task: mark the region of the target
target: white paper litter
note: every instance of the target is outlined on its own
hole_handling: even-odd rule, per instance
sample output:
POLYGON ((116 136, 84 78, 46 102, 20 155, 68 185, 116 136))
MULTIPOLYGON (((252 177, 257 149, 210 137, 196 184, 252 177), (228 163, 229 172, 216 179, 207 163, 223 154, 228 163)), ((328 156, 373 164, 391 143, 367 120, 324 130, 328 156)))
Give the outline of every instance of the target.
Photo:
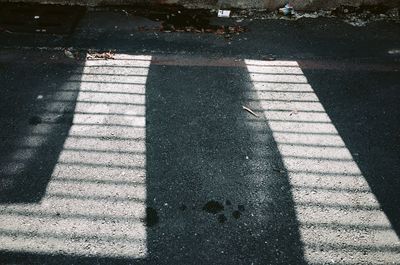
POLYGON ((231 11, 229 10, 218 10, 218 17, 220 17, 229 18, 230 16, 231 11))

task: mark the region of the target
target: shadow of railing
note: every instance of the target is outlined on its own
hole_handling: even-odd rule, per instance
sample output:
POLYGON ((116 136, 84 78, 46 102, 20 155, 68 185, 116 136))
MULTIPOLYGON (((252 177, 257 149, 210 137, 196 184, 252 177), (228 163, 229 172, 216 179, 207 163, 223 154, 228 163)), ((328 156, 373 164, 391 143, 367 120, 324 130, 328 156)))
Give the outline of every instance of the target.
MULTIPOLYGON (((0 232, 1 258, 7 262, 22 263, 103 263, 124 264, 157 262, 158 264, 207 262, 223 264, 240 263, 304 263, 301 244, 288 178, 274 170, 283 166, 267 124, 252 126, 260 122, 250 118, 242 109, 241 104, 251 99, 245 89, 249 84, 245 68, 208 66, 198 67, 150 65, 150 57, 120 55, 115 61, 87 61, 81 70, 72 70, 72 75, 54 86, 55 91, 46 100, 40 113, 40 124, 25 134, 25 141, 18 141, 18 152, 11 161, 25 165, 44 157, 36 152, 40 148, 51 157, 52 164, 46 164, 47 174, 41 178, 43 184, 39 195, 33 201, 31 194, 24 194, 28 200, 11 200, 0 206, 0 232), (207 206, 213 200, 219 200, 224 210, 215 216, 207 206), (57 152, 51 152, 52 137, 59 139, 57 152), (65 126, 64 131, 54 130, 58 126, 65 126), (265 160, 265 154, 270 154, 273 159, 265 160), (234 82, 220 76, 230 77, 234 82)), ((22 173, 27 179, 34 173, 34 168, 29 168, 22 173)), ((253 102, 251 107, 258 108, 258 102, 253 102)))
MULTIPOLYGON (((309 85, 306 77, 299 75, 302 71, 297 62, 289 61, 268 62, 253 60, 245 60, 254 88, 255 96, 270 127, 289 177, 294 202, 306 259, 309 264, 339 263, 343 264, 370 263, 396 263, 399 259, 400 241, 387 218, 375 196, 379 196, 368 184, 338 132, 334 123, 330 119, 331 115, 325 109, 313 87, 309 85), (278 71, 279 75, 275 76, 272 71, 278 71), (300 85, 298 79, 305 83, 300 85), (287 72, 286 76, 281 74, 287 72)), ((341 106, 341 101, 335 100, 331 104, 341 106)), ((336 81, 330 84, 342 89, 336 81)), ((343 109, 338 108, 341 114, 343 109)), ((332 97, 331 91, 328 97, 332 97)))
POLYGON ((399 138, 398 132, 399 126, 399 111, 400 97, 398 92, 399 88, 399 80, 398 69, 373 67, 363 68, 350 72, 339 69, 328 69, 310 70, 306 63, 299 62, 300 66, 306 68, 304 72, 318 97, 347 147, 353 155, 356 162, 392 225, 398 236, 400 236, 400 213, 399 209, 400 201, 400 182, 398 178, 400 173, 399 138))
POLYGON ((63 148, 64 143, 71 125, 71 117, 68 113, 74 110, 78 93, 77 87, 69 86, 65 83, 71 76, 71 71, 82 71, 83 66, 79 63, 60 62, 53 68, 45 64, 39 67, 34 67, 30 64, 17 63, 13 62, 6 71, 2 71, 1 80, 1 123, 0 138, 2 149, 0 156, 0 203, 38 203, 43 197, 59 155, 63 148), (60 88, 66 86, 70 87, 70 92, 64 96, 68 101, 57 105, 57 112, 48 113, 48 104, 52 104, 60 88), (38 133, 42 133, 42 138, 32 137, 38 133))
POLYGON ((24 169, 10 177, 19 185, 14 190, 17 195, 3 194, 6 202, 0 205, 0 240, 1 258, 8 262, 33 263, 64 262, 68 265, 77 260, 117 262, 125 262, 129 259, 142 258, 147 256, 145 218, 146 187, 145 102, 145 84, 150 61, 150 57, 119 55, 115 60, 107 61, 101 60, 87 61, 79 68, 61 70, 73 73, 58 83, 52 84, 53 90, 45 94, 41 101, 40 112, 36 115, 38 122, 25 132, 23 127, 17 130, 25 134, 16 139, 15 149, 1 152, 5 158, 1 170, 12 168, 9 164, 20 165, 24 169), (120 68, 115 72, 114 66, 120 66, 125 64, 137 66, 133 70, 120 68), (42 172, 31 165, 37 162, 43 167, 42 172), (22 195, 25 200, 15 199, 22 195), (23 178, 26 182, 21 182, 18 178, 23 178))
MULTIPOLYGON (((331 117, 304 75, 297 62, 247 60, 243 63, 211 60, 182 61, 133 55, 117 55, 115 60, 88 61, 81 67, 71 69, 72 73, 53 85, 35 116, 40 117, 26 130, 26 123, 0 132, 3 138, 17 133, 1 153, 1 172, 15 168, 8 165, 21 165, 24 170, 10 175, 17 185, 14 196, 5 196, 0 207, 0 258, 6 262, 22 264, 47 263, 70 264, 194 264, 207 262, 213 264, 325 264, 330 261, 345 264, 375 261, 394 262, 398 260, 398 238, 381 207, 348 149, 331 117), (245 111, 243 105, 255 111, 257 116, 245 111)), ((1 107, 10 113, 10 120, 27 115, 31 111, 22 109, 17 115, 11 115, 9 103, 1 107)), ((16 91, 13 101, 19 101, 20 91, 16 91)), ((28 105, 33 102, 30 98, 23 102, 28 105)))

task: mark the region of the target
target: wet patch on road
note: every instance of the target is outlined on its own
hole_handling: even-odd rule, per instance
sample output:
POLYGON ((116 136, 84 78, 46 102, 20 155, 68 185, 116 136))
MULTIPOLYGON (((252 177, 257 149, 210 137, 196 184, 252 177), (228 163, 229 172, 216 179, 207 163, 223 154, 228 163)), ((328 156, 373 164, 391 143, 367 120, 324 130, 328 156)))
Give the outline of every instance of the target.
POLYGON ((179 208, 181 211, 185 211, 187 208, 188 207, 184 204, 181 204, 179 208))
POLYGON ((218 222, 222 224, 226 222, 227 220, 226 216, 224 214, 220 214, 219 216, 218 214, 218 222))
POLYGON ((224 210, 224 206, 219 202, 212 200, 211 200, 204 205, 203 210, 209 213, 216 214, 224 210))
POLYGON ((241 212, 237 210, 232 213, 233 218, 238 219, 240 218, 241 214, 241 212))
POLYGON ((242 216, 242 214, 245 210, 245 206, 241 204, 237 205, 237 210, 232 210, 232 202, 228 199, 224 202, 227 207, 226 209, 223 204, 217 201, 213 200, 208 201, 203 207, 202 210, 208 213, 215 214, 213 215, 218 214, 217 219, 218 222, 222 224, 229 220, 228 219, 227 216, 231 216, 233 218, 237 220, 242 216), (226 212, 227 210, 230 214, 224 213, 220 213, 222 212, 226 212))

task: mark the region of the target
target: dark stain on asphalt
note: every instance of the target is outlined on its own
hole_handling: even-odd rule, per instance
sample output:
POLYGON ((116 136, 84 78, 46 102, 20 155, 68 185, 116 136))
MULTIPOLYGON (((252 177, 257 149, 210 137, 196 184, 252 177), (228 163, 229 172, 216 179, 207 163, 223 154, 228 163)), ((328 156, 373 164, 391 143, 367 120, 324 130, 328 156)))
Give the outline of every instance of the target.
POLYGON ((209 213, 216 214, 219 212, 224 210, 224 206, 220 203, 216 201, 212 200, 210 201, 209 201, 204 205, 203 210, 209 213))
POLYGON ((219 214, 218 217, 218 222, 222 224, 226 222, 227 220, 226 216, 223 214, 219 214))
POLYGON ((230 200, 226 200, 225 204, 228 206, 232 206, 230 205, 232 204, 230 200))
POLYGON ((154 208, 150 207, 147 207, 146 210, 146 218, 145 220, 146 226, 151 227, 156 225, 159 221, 159 217, 157 212, 154 208))
POLYGON ((32 116, 31 118, 30 116, 29 123, 31 125, 37 125, 41 123, 42 123, 42 119, 38 116, 32 116))
POLYGON ((245 209, 244 205, 238 205, 238 210, 241 212, 245 211, 245 209))
POLYGON ((236 211, 233 212, 232 215, 235 219, 239 219, 241 216, 241 212, 236 210, 236 211))
POLYGON ((185 211, 187 208, 188 207, 184 204, 181 204, 179 208, 181 211, 185 211))

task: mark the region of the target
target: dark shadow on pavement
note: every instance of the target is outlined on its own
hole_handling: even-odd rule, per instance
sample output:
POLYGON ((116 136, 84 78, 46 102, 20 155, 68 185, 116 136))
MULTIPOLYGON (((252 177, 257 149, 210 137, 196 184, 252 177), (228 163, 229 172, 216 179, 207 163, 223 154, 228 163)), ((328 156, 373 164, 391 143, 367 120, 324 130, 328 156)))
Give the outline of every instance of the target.
MULTIPOLYGON (((148 249, 150 258, 154 258, 158 264, 304 264, 303 256, 297 221, 295 214, 290 185, 270 129, 265 118, 258 119, 242 109, 242 105, 249 105, 247 93, 253 88, 245 67, 218 67, 161 65, 151 64, 146 90, 147 120, 146 128, 147 154, 147 206, 157 213, 158 221, 148 228, 148 249)), ((257 101, 253 101, 250 108, 259 109, 257 101)))
MULTIPOLYGON (((57 252, 50 254, 0 251, 0 262, 20 264, 231 264, 306 264, 289 180, 271 131, 264 117, 257 118, 242 109, 243 104, 255 110, 261 109, 257 100, 249 94, 253 88, 246 67, 192 66, 164 65, 157 63, 150 66, 146 87, 146 153, 147 257, 143 259, 75 256, 57 252)), ((56 161, 69 126, 62 123, 56 131, 49 135, 49 147, 39 149, 39 153, 26 170, 36 178, 37 186, 27 188, 25 175, 19 175, 16 182, 17 188, 26 190, 27 196, 20 197, 10 192, 12 201, 37 201, 42 196, 53 166, 56 161)), ((28 107, 36 98, 31 95, 26 99, 28 107)), ((24 117, 33 110, 28 109, 18 116, 24 117)), ((41 82, 28 82, 39 86, 41 82)), ((26 89, 27 82, 19 86, 26 89)), ((21 123, 21 129, 28 125, 21 123)), ((14 97, 13 102, 21 101, 14 97)), ((14 141, 10 148, 19 142, 14 141)))

